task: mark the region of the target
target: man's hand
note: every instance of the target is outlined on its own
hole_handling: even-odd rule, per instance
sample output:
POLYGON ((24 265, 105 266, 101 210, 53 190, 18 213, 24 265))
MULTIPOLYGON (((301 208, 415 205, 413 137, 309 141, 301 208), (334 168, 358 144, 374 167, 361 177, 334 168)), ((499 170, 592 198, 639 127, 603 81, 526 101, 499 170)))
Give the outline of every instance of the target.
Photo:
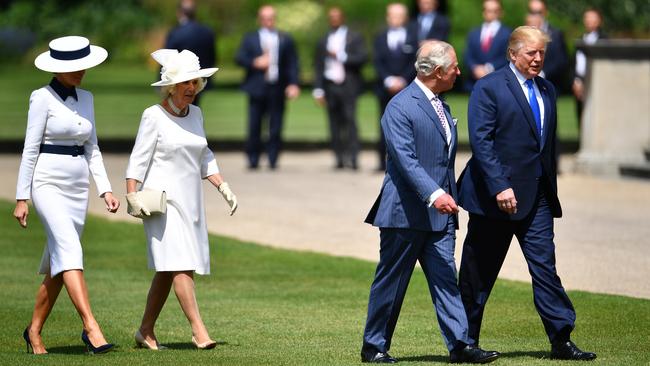
POLYGON ((300 94, 300 89, 298 85, 294 84, 291 84, 287 86, 285 90, 285 94, 288 99, 293 99, 297 98, 300 94))
POLYGON ((270 53, 266 52, 260 56, 256 57, 253 61, 253 67, 259 70, 267 70, 270 64, 270 53))
POLYGON ((458 206, 452 196, 446 193, 439 197, 434 201, 433 206, 437 209, 439 213, 444 214, 454 214, 459 212, 458 206))
POLYGON ((515 214, 517 211, 517 201, 514 192, 512 188, 509 188, 497 194, 496 199, 499 209, 509 214, 515 214))
POLYGON ((400 91, 406 86, 406 82, 403 78, 398 76, 394 76, 392 79, 391 84, 388 88, 388 90, 391 95, 396 94, 400 91))

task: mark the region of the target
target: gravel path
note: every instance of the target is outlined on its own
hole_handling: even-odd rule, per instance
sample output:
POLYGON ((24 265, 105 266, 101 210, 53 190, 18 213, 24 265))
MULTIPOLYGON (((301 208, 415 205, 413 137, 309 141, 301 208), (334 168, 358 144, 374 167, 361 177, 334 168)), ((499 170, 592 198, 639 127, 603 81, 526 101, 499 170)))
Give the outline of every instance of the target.
MULTIPOLYGON (((270 246, 353 257, 374 261, 378 260, 378 229, 362 223, 379 190, 384 175, 372 171, 377 161, 373 152, 363 152, 360 162, 362 169, 357 172, 332 170, 333 159, 329 151, 307 153, 289 152, 281 157, 279 170, 274 172, 264 169, 252 172, 245 169, 244 155, 240 153, 221 153, 216 155, 221 169, 239 199, 240 208, 232 218, 227 215, 227 207, 217 190, 205 185, 209 231, 270 246)), ((566 288, 602 293, 617 294, 650 299, 650 181, 599 178, 565 173, 559 177, 560 198, 564 208, 564 217, 556 221, 557 268, 566 288)), ((0 197, 13 201, 20 156, 16 155, 0 155, 0 170, 3 174, 0 184, 0 197)), ((525 262, 515 239, 500 274, 502 278, 531 282, 525 262)), ((104 158, 114 190, 125 206, 123 177, 128 159, 127 154, 107 154, 104 158)), ((91 199, 90 212, 114 220, 139 221, 128 216, 122 207, 117 215, 108 215, 100 199, 91 199)), ((456 256, 458 261, 466 230, 467 214, 462 211, 456 256)), ((459 154, 457 172, 458 174, 470 155, 459 154)), ((572 157, 562 160, 563 171, 571 171, 572 157)))

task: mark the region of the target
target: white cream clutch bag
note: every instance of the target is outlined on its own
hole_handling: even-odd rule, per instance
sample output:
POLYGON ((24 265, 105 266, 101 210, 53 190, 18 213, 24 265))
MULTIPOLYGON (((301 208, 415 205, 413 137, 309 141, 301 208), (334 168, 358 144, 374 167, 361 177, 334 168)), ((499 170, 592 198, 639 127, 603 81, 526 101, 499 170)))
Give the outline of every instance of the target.
MULTIPOLYGON (((136 192, 137 199, 143 206, 147 210, 152 214, 165 214, 166 210, 167 200, 165 191, 161 191, 149 189, 145 189, 136 192)), ((133 212, 130 203, 128 207, 128 212, 133 212)))

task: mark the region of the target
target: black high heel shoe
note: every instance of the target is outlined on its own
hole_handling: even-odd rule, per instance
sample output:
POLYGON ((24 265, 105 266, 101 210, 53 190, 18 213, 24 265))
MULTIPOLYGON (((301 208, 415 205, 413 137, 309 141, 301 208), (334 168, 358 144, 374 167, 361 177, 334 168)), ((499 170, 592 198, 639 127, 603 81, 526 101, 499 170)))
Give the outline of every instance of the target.
POLYGON ((30 338, 29 337, 29 332, 28 334, 29 327, 26 327, 23 333, 23 339, 25 340, 26 344, 26 353, 33 353, 33 349, 30 338))
POLYGON ((83 330, 81 335, 81 339, 86 346, 89 354, 100 354, 105 353, 113 349, 115 345, 111 343, 107 343, 101 346, 97 347, 96 347, 91 343, 85 330, 83 330))

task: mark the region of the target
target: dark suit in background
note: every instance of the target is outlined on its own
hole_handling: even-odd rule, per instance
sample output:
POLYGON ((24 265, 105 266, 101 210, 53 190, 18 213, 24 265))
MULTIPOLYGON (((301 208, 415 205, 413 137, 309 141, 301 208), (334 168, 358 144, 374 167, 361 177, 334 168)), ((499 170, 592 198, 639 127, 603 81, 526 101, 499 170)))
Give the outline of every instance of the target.
POLYGON ((412 17, 412 19, 409 24, 410 31, 417 36, 418 44, 426 40, 435 40, 448 41, 451 25, 451 24, 448 18, 443 12, 439 11, 439 0, 416 0, 418 10, 416 15, 412 17))
POLYGON ((241 87, 249 96, 248 119, 248 135, 246 145, 246 151, 249 162, 249 167, 254 169, 258 167, 262 146, 261 132, 262 128, 262 121, 267 115, 269 120, 267 151, 270 167, 275 170, 282 142, 281 137, 284 111, 286 102, 285 89, 290 85, 298 85, 298 59, 293 39, 286 33, 277 31, 278 41, 277 81, 269 82, 265 79, 265 71, 255 68, 253 64, 255 58, 263 55, 259 32, 255 31, 245 35, 236 56, 236 62, 246 70, 246 75, 241 87))
MULTIPOLYGON (((350 167, 357 170, 357 158, 359 147, 356 119, 356 112, 357 98, 362 91, 363 87, 361 68, 368 58, 367 49, 362 35, 342 25, 332 30, 318 42, 314 58, 315 70, 315 85, 314 96, 318 99, 324 97, 328 115, 332 147, 336 157, 336 168, 350 167), (335 55, 330 55, 328 51, 328 39, 339 36, 344 33, 344 49, 335 55), (338 57, 344 57, 343 62, 338 57)), ((337 43, 337 39, 333 39, 332 43, 337 43)), ((332 8, 331 12, 339 8, 332 8)))
POLYGON ((502 11, 501 2, 498 0, 485 0, 482 6, 483 10, 482 14, 483 22, 480 26, 471 30, 467 37, 466 46, 464 53, 464 62, 467 70, 463 85, 465 91, 470 92, 477 80, 507 64, 506 52, 511 29, 501 23, 502 11))
POLYGON ((511 64, 484 77, 477 82, 471 95, 468 108, 468 125, 472 156, 458 181, 459 203, 470 215, 467 235, 464 243, 459 279, 463 301, 468 317, 470 338, 478 343, 484 308, 506 255, 513 236, 517 237, 531 274, 535 306, 552 346, 552 358, 591 359, 596 355, 580 351, 570 340, 576 316, 573 306, 563 287, 555 267, 554 218, 563 215, 557 193, 557 170, 555 157, 557 118, 555 89, 550 82, 538 76, 540 64, 529 69, 529 52, 540 51, 534 55, 543 61, 544 33, 534 27, 520 27, 513 31, 511 44, 524 43, 523 48, 510 52, 511 64), (528 98, 535 100, 540 110, 541 135, 528 98), (524 92, 532 80, 537 98, 530 97, 532 91, 524 92))
MULTIPOLYGON (((387 38, 388 28, 377 35, 374 42, 374 64, 377 77, 377 83, 376 92, 378 96, 380 108, 380 116, 383 114, 388 103, 394 94, 386 87, 386 79, 392 76, 397 76, 409 81, 415 77, 415 72, 413 65, 415 61, 418 45, 416 35, 407 30, 406 39, 404 43, 395 49, 391 49, 388 45, 387 38)), ((380 162, 380 169, 385 170, 386 149, 384 134, 380 131, 380 140, 378 144, 378 150, 380 162)))
POLYGON ((551 40, 547 47, 544 65, 544 77, 552 83, 558 91, 564 93, 568 91, 570 82, 569 71, 569 64, 568 53, 564 35, 560 29, 548 25, 547 27, 542 29, 550 36, 551 40))
MULTIPOLYGON (((178 6, 177 15, 179 21, 179 25, 172 29, 167 36, 164 48, 171 49, 175 49, 180 52, 184 49, 191 51, 198 56, 201 68, 210 68, 215 67, 216 61, 216 39, 214 31, 208 27, 199 23, 195 19, 195 5, 193 1, 181 1, 178 6)), ((197 94, 193 102, 193 104, 198 106, 201 94, 197 94)), ((212 85, 211 78, 207 78, 206 90, 210 89, 212 85)))

